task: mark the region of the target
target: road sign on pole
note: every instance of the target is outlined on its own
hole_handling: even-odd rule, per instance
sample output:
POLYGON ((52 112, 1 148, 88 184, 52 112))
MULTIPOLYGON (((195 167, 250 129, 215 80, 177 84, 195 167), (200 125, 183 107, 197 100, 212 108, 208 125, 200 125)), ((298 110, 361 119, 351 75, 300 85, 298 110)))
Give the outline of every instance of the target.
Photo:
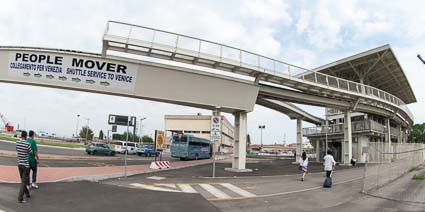
POLYGON ((211 140, 213 143, 213 149, 212 147, 213 153, 213 176, 211 177, 215 178, 215 169, 216 163, 215 165, 216 159, 216 151, 214 148, 214 147, 216 143, 220 143, 221 139, 221 116, 220 116, 218 111, 215 111, 213 116, 211 116, 211 140))
POLYGON ((129 117, 131 116, 113 115, 111 114, 109 115, 108 124, 112 125, 116 125, 127 126, 127 125, 133 127, 136 125, 136 117, 133 116, 129 117))

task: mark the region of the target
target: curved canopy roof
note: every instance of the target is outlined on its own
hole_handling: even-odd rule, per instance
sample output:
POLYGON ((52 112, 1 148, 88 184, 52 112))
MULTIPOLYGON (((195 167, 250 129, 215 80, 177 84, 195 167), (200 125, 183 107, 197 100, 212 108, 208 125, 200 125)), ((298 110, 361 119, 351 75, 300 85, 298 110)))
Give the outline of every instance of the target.
POLYGON ((315 71, 342 78, 353 81, 359 82, 383 90, 396 96, 403 100, 406 104, 413 103, 417 101, 415 96, 403 70, 398 61, 389 44, 373 49, 345 58, 314 69, 315 71))

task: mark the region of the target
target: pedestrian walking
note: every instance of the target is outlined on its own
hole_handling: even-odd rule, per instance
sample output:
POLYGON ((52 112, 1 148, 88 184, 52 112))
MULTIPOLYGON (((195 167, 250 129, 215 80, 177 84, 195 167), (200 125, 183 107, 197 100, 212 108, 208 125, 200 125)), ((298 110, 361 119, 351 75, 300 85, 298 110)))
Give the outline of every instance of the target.
POLYGON ((37 178, 37 169, 39 161, 38 150, 36 141, 34 139, 34 135, 35 135, 34 131, 30 130, 28 134, 28 137, 27 142, 30 143, 33 154, 30 154, 28 158, 30 169, 27 184, 30 188, 33 188, 38 189, 38 186, 36 182, 37 178), (30 183, 31 181, 31 170, 32 172, 32 183, 30 183))
POLYGON ((302 175, 301 181, 304 181, 305 175, 307 174, 308 170, 308 159, 306 153, 307 152, 303 152, 301 158, 300 156, 299 166, 299 170, 302 171, 303 174, 302 175))
POLYGON ((331 151, 329 150, 328 149, 327 154, 324 158, 324 169, 326 172, 326 178, 323 186, 326 187, 330 188, 332 185, 332 173, 335 168, 336 163, 333 156, 331 151))
POLYGON ((25 203, 24 194, 25 194, 27 198, 30 198, 30 194, 29 189, 27 186, 27 183, 29 175, 29 170, 30 166, 28 161, 29 155, 32 154, 31 144, 26 141, 27 137, 27 132, 22 130, 21 135, 21 140, 18 140, 16 143, 17 158, 18 168, 21 180, 21 183, 18 197, 18 201, 21 203, 25 203))

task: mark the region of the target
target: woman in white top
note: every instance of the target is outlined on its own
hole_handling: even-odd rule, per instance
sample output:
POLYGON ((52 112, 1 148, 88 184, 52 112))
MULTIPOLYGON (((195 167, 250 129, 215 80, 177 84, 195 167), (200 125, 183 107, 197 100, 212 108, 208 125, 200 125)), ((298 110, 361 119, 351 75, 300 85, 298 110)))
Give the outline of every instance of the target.
POLYGON ((305 176, 308 170, 308 159, 306 153, 307 152, 303 152, 299 162, 300 162, 299 169, 303 172, 302 176, 301 181, 304 181, 305 176))

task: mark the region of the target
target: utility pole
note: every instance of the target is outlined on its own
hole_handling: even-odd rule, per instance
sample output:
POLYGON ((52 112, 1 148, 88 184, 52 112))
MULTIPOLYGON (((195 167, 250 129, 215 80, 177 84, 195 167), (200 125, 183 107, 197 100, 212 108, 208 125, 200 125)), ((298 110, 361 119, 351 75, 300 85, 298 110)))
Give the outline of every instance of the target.
POLYGON ((86 118, 87 122, 86 133, 86 143, 88 143, 88 139, 89 127, 89 123, 90 119, 88 118, 86 118))
POLYGON ((265 125, 259 125, 259 127, 261 134, 261 146, 260 144, 262 150, 263 147, 263 139, 262 132, 264 128, 265 130, 265 125))
POLYGON ((143 132, 143 120, 147 119, 148 118, 144 117, 140 119, 140 126, 139 131, 140 129, 139 134, 139 144, 143 143, 142 142, 143 132))
POLYGON ((78 131, 79 119, 80 115, 78 113, 77 115, 77 121, 76 132, 75 137, 80 137, 78 135, 78 131))

